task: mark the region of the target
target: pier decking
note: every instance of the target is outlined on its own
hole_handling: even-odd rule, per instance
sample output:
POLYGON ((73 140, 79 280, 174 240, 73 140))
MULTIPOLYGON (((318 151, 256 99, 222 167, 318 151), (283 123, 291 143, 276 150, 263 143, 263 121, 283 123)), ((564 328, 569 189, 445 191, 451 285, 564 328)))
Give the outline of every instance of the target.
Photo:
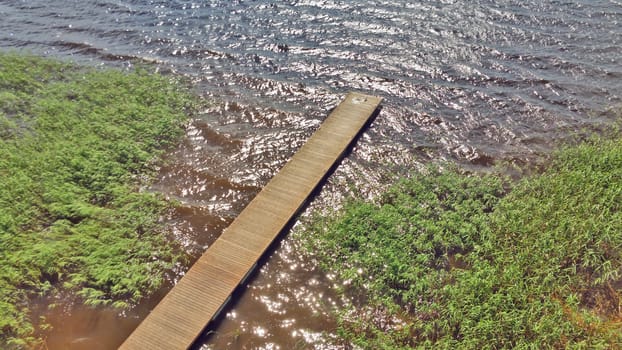
POLYGON ((341 157, 372 116, 381 102, 380 98, 351 92, 292 158, 249 204, 213 244, 207 250, 121 346, 122 350, 147 349, 187 349, 196 341, 210 321, 214 319, 228 302, 235 289, 244 282, 266 251, 305 203, 307 199, 341 157))

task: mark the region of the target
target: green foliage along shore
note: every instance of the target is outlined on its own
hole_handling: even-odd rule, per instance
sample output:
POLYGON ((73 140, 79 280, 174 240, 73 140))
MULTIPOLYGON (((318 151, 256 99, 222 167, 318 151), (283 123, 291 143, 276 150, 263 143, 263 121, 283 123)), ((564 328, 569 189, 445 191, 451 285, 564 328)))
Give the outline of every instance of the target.
POLYGON ((333 217, 310 226, 314 243, 309 246, 324 268, 350 284, 341 291, 354 297, 353 308, 339 313, 339 335, 365 349, 409 349, 418 348, 451 349, 619 349, 622 344, 622 139, 591 141, 559 152, 545 172, 511 183, 493 175, 480 176, 463 174, 458 171, 432 169, 397 184, 375 203, 355 201, 333 217))
POLYGON ((79 67, 46 59, 0 53, 0 348, 16 348, 36 342, 34 325, 40 321, 30 319, 28 300, 36 297, 73 296, 87 304, 125 308, 159 287, 165 275, 180 257, 165 236, 160 218, 171 206, 160 196, 140 190, 154 174, 155 162, 164 150, 183 137, 183 127, 194 100, 181 86, 164 77, 142 71, 126 72, 79 67))

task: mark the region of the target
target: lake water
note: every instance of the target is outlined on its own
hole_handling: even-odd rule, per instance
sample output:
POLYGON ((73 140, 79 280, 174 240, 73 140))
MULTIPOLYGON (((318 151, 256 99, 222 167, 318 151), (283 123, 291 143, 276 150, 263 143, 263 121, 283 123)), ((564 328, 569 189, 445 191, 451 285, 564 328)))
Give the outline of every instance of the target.
MULTIPOLYGON (((212 102, 188 128, 185 142, 169 154, 171 165, 162 169, 154 188, 184 204, 170 220, 175 236, 193 257, 200 255, 311 134, 350 89, 384 97, 380 115, 302 215, 339 206, 344 197, 354 191, 364 197, 372 197, 397 174, 405 174, 435 160, 449 160, 471 168, 486 169, 502 161, 522 165, 553 149, 557 143, 615 122, 614 108, 622 108, 622 0, 601 0, 471 0, 301 0, 297 1, 233 0, 186 1, 4 0, 0 2, 0 50, 19 50, 88 64, 129 68, 139 60, 155 63, 161 72, 187 75, 200 95, 212 102)), ((207 349, 348 349, 333 333, 335 326, 329 309, 346 301, 337 299, 332 290, 336 280, 318 270, 311 257, 302 255, 301 239, 286 237, 217 329, 196 347, 207 349)), ((48 316, 55 329, 46 337, 50 349, 115 349, 157 301, 159 295, 121 316, 110 310, 92 310, 69 304, 48 316)), ((40 309, 45 310, 46 301, 40 301, 40 309)))

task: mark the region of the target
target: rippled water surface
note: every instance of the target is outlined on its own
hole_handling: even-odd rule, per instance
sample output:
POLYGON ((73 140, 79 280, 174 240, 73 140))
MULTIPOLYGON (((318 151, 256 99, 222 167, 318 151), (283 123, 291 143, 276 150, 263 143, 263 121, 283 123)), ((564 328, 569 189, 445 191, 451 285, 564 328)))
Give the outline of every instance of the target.
MULTIPOLYGON (((186 1, 4 0, 0 2, 0 49, 14 49, 96 65, 130 67, 140 60, 155 63, 161 71, 189 76, 199 94, 212 102, 188 128, 186 141, 170 154, 171 166, 163 168, 155 188, 184 203, 172 221, 175 236, 194 257, 201 254, 307 138, 348 91, 355 90, 384 97, 381 114, 310 205, 313 211, 338 206, 344 195, 354 190, 370 197, 395 173, 404 173, 432 160, 447 159, 473 167, 487 167, 504 160, 522 165, 577 132, 591 131, 614 121, 613 108, 622 106, 622 1, 614 0, 535 1, 497 0, 404 0, 382 1, 356 0, 305 0, 295 1, 237 0, 186 1)), ((339 282, 318 271, 311 258, 302 256, 299 239, 286 238, 218 328, 198 345, 205 349, 346 349, 335 336, 330 309, 344 301, 336 299, 330 286, 339 282)), ((50 315, 55 330, 47 337, 50 349, 115 348, 157 300, 151 300, 124 315, 66 307, 64 313, 50 315)))

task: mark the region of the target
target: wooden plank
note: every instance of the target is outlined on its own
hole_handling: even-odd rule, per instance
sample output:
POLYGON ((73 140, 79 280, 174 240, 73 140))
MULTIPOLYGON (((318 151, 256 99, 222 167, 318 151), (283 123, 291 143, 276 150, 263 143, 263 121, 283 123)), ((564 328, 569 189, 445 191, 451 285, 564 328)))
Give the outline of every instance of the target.
POLYGON ((198 260, 180 281, 162 300, 119 348, 125 350, 148 349, 188 349, 227 302, 235 290, 257 264, 268 248, 293 218, 317 186, 341 157, 369 120, 381 102, 380 98, 350 92, 344 100, 328 117, 311 137, 280 171, 249 204, 214 243, 198 260))

